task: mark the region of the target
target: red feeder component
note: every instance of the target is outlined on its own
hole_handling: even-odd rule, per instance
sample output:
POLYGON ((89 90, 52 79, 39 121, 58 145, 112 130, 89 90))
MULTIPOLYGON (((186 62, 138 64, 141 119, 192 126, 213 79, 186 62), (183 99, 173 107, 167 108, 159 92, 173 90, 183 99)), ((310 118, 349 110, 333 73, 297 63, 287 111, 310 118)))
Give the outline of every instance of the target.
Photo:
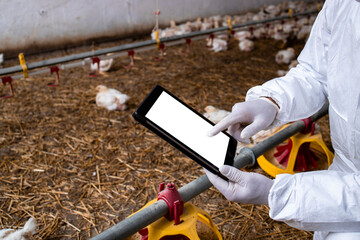
MULTIPOLYGON (((159 191, 157 200, 163 200, 168 205, 169 213, 164 217, 170 221, 174 220, 174 225, 177 225, 181 223, 180 218, 181 214, 183 214, 184 210, 184 203, 179 192, 177 190, 174 184, 175 183, 169 183, 165 189, 165 183, 161 183, 159 186, 159 191)), ((163 240, 188 240, 190 239, 185 236, 181 235, 177 235, 173 236, 166 236, 160 239, 163 240)), ((148 240, 148 230, 149 229, 145 228, 141 230, 140 229, 139 233, 142 237, 141 240, 148 240)))
MULTIPOLYGON (((95 64, 96 62, 97 66, 98 72, 100 72, 100 58, 96 57, 92 57, 91 60, 92 60, 92 64, 95 64)), ((91 72, 90 76, 94 77, 98 75, 96 73, 92 73, 91 72)))
POLYGON ((186 50, 185 51, 181 51, 183 52, 181 53, 188 54, 191 52, 191 44, 192 40, 190 38, 186 38, 185 40, 186 44, 186 50))
POLYGON ((169 183, 166 188, 163 192, 161 188, 164 188, 164 184, 160 185, 160 187, 157 200, 161 200, 165 201, 168 206, 169 210, 169 212, 165 217, 170 221, 174 220, 175 221, 175 225, 178 225, 180 222, 180 216, 183 212, 183 209, 184 203, 181 197, 181 196, 175 187, 174 183, 169 183))
POLYGON ((164 43, 160 43, 159 45, 159 49, 162 50, 166 49, 165 48, 165 44, 164 43))
POLYGON ((165 44, 163 43, 159 43, 158 48, 160 51, 160 56, 155 58, 155 60, 159 61, 162 60, 163 60, 163 58, 165 55, 165 44))
POLYGON ((249 27, 249 31, 252 35, 253 34, 254 28, 255 27, 249 27))
POLYGON ((11 76, 6 76, 2 78, 2 82, 4 86, 8 83, 9 83, 11 90, 11 95, 7 95, 7 94, 0 96, 0 98, 4 98, 4 99, 13 97, 14 96, 14 92, 12 82, 13 80, 11 76))
POLYGON ((310 25, 310 23, 311 15, 307 15, 307 20, 306 25, 310 25))
POLYGON ((49 83, 48 86, 51 87, 55 87, 59 85, 59 67, 57 66, 53 66, 51 67, 50 68, 50 74, 53 74, 55 71, 56 75, 56 79, 55 83, 49 83))
POLYGON ((135 52, 134 50, 130 50, 128 51, 128 55, 130 58, 130 64, 123 67, 126 68, 132 68, 134 65, 134 58, 135 52))
MULTIPOLYGON (((294 167, 294 171, 302 172, 306 171, 311 170, 318 167, 317 161, 320 160, 311 149, 310 146, 310 142, 306 142, 301 145, 298 150, 294 167)), ((293 146, 292 140, 290 139, 286 144, 276 147, 277 152, 273 156, 277 159, 278 163, 285 167, 287 167, 289 159, 293 146)), ((310 118, 304 119, 303 120, 305 124, 305 129, 300 133, 304 134, 308 134, 313 135, 315 128, 315 123, 312 122, 310 118)))
POLYGON ((232 43, 234 34, 236 33, 234 32, 236 31, 232 30, 230 32, 229 30, 227 43, 230 44, 232 43))

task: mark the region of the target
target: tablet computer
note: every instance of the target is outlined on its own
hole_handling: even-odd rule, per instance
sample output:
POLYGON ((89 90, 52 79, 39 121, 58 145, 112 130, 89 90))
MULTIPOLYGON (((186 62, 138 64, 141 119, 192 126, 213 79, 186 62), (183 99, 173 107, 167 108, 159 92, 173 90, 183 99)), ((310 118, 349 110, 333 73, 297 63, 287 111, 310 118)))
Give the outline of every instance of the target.
POLYGON ((208 131, 215 125, 212 122, 199 113, 168 91, 159 85, 156 85, 133 114, 133 118, 162 138, 199 164, 213 173, 218 175, 226 179, 219 171, 219 167, 223 165, 233 165, 237 144, 237 140, 224 131, 212 137, 207 136, 208 131))

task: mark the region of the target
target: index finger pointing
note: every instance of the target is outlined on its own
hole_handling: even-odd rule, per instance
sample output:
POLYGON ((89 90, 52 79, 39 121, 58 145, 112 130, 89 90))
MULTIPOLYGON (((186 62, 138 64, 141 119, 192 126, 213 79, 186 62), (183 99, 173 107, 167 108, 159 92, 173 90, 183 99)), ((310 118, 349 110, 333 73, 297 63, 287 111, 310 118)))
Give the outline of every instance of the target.
POLYGON ((237 123, 236 118, 233 117, 231 113, 228 116, 223 119, 218 123, 208 132, 208 136, 211 137, 216 135, 220 132, 226 129, 231 125, 237 123))

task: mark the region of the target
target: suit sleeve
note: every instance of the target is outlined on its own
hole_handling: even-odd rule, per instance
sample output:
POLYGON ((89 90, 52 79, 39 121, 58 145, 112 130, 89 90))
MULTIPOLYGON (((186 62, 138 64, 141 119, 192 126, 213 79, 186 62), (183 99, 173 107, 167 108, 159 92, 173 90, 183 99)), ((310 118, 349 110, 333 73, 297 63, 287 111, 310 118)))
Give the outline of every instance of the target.
POLYGON ((311 231, 342 232, 355 232, 360 231, 360 210, 359 206, 360 198, 360 173, 348 173, 328 170, 303 173, 299 173, 294 175, 286 174, 281 174, 277 176, 269 195, 270 217, 275 220, 282 221, 293 227, 304 230, 311 231))
POLYGON ((326 2, 323 8, 319 13, 312 28, 309 38, 304 48, 298 58, 299 63, 297 67, 293 68, 283 77, 273 79, 260 86, 253 87, 247 92, 246 101, 250 101, 258 98, 262 96, 268 96, 275 100, 280 107, 280 109, 274 122, 271 127, 302 119, 310 116, 317 112, 326 102, 327 92, 326 74, 327 70, 327 52, 331 34, 327 17, 331 14, 326 2))

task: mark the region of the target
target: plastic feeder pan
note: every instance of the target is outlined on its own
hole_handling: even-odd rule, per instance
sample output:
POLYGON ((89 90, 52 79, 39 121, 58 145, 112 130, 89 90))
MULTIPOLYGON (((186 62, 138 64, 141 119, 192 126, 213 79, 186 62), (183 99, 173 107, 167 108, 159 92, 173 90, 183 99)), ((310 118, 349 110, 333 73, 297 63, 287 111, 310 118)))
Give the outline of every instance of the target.
MULTIPOLYGON (((204 224, 212 231, 209 235, 215 235, 211 238, 210 237, 207 239, 213 239, 215 238, 221 240, 223 239, 215 224, 213 222, 210 216, 203 210, 195 206, 190 203, 184 203, 184 211, 180 219, 181 220, 180 224, 175 225, 174 220, 170 221, 164 217, 161 218, 151 224, 138 232, 142 235, 142 239, 153 240, 179 239, 183 239, 200 240, 199 235, 197 230, 197 226, 198 222, 204 224)), ((157 199, 154 199, 146 204, 144 207, 139 210, 140 211, 150 205, 157 201, 157 199)))
MULTIPOLYGON (((258 157, 257 161, 260 167, 267 173, 273 177, 276 177, 276 175, 285 173, 292 174, 305 171, 314 170, 320 170, 327 169, 332 162, 334 155, 328 148, 324 142, 320 133, 312 133, 312 132, 304 134, 299 132, 293 136, 287 141, 275 148, 258 157)), ((282 129, 286 127, 286 124, 282 129)))

